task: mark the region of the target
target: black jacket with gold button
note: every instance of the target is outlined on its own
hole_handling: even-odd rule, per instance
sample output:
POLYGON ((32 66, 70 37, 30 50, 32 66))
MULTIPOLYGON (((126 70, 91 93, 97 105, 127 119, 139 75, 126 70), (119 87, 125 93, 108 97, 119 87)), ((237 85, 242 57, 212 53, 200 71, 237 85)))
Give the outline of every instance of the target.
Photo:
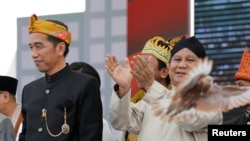
POLYGON ((19 137, 19 141, 89 141, 102 141, 102 130, 103 126, 102 115, 102 104, 100 91, 97 80, 90 76, 85 74, 81 74, 76 72, 72 72, 67 63, 66 67, 57 73, 51 76, 46 76, 32 82, 24 86, 22 94, 22 101, 23 127, 19 137), (63 133, 62 131, 62 126, 66 124, 67 126, 63 133))

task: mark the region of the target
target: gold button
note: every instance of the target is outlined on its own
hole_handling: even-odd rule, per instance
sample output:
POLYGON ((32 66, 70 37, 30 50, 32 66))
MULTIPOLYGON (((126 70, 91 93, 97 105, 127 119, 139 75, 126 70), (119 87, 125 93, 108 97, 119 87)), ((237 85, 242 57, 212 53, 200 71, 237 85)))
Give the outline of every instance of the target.
POLYGON ((49 88, 48 90, 47 88, 45 91, 46 94, 49 94, 50 92, 49 88))
POLYGON ((44 129, 40 127, 39 129, 38 127, 38 132, 40 132, 40 134, 43 130, 44 129))
POLYGON ((247 121, 247 125, 250 125, 250 121, 247 121))
POLYGON ((43 107, 42 112, 45 112, 47 110, 44 108, 43 107))
POLYGON ((42 111, 42 117, 46 117, 46 112, 47 112, 45 108, 43 108, 42 111))

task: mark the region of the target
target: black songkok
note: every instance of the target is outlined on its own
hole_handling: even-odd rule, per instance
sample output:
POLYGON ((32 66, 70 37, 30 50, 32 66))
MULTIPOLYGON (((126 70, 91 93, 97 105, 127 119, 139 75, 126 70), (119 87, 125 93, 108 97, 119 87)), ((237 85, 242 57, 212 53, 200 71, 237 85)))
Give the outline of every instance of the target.
POLYGON ((18 82, 18 80, 12 77, 6 76, 0 76, 0 91, 7 91, 12 94, 15 95, 16 93, 17 86, 18 82))
POLYGON ((193 36, 189 38, 183 38, 176 44, 175 45, 172 50, 171 53, 172 58, 175 54, 176 53, 181 50, 181 49, 186 48, 190 50, 199 58, 204 58, 206 55, 205 49, 201 42, 194 36, 193 36))

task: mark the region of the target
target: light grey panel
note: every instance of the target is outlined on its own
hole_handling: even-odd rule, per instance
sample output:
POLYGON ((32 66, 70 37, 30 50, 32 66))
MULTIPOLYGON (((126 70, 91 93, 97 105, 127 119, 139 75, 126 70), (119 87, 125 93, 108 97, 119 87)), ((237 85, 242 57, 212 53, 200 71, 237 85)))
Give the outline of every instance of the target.
POLYGON ((20 27, 22 32, 21 31, 22 36, 20 37, 21 39, 21 43, 27 46, 25 47, 28 47, 27 40, 28 42, 28 36, 29 38, 28 33, 28 29, 27 25, 20 27))
POLYGON ((127 31, 126 28, 127 25, 126 22, 127 21, 125 16, 114 16, 116 17, 112 17, 111 28, 111 35, 114 36, 126 36, 127 31))
POLYGON ((77 47, 70 47, 69 50, 69 52, 66 58, 66 62, 70 64, 71 63, 75 61, 77 61, 81 60, 79 54, 79 48, 77 47))
POLYGON ((33 61, 31 56, 31 52, 29 48, 27 47, 29 50, 24 50, 20 52, 17 53, 21 53, 21 58, 17 59, 20 61, 21 61, 21 69, 19 69, 23 71, 31 69, 36 69, 36 67, 33 61))
POLYGON ((90 3, 90 12, 94 12, 92 13, 97 12, 101 12, 105 11, 105 0, 91 0, 89 1, 90 3))
POLYGON ((105 35, 105 19, 103 18, 96 18, 91 20, 90 21, 90 36, 91 38, 95 38, 104 37, 105 35))
POLYGON ((99 44, 94 44, 90 45, 90 50, 89 48, 90 52, 89 51, 90 55, 90 60, 89 60, 91 64, 96 63, 102 63, 104 62, 105 54, 105 44, 101 44, 101 43, 99 44))
POLYGON ((123 41, 124 42, 120 41, 122 42, 115 42, 111 44, 111 52, 116 55, 119 61, 123 61, 121 63, 125 62, 124 61, 124 58, 127 57, 127 43, 123 41))
POLYGON ((80 28, 79 25, 80 27, 79 22, 73 21, 75 22, 67 22, 68 28, 69 26, 69 31, 71 31, 72 35, 72 41, 77 41, 80 39, 79 35, 80 37, 79 33, 80 34, 79 32, 81 32, 80 28))
POLYGON ((127 6, 127 0, 111 0, 111 4, 112 10, 126 10, 127 6))

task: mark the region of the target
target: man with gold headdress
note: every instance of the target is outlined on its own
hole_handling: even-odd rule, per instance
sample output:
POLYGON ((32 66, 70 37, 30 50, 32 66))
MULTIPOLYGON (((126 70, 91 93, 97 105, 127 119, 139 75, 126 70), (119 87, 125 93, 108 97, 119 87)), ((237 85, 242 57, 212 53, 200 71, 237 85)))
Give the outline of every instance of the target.
MULTIPOLYGON (((238 71, 235 74, 235 78, 238 86, 250 86, 250 53, 247 47, 245 47, 244 52, 243 52, 239 67, 238 71)), ((224 125, 230 124, 232 125, 236 124, 243 125, 250 125, 250 103, 244 107, 246 107, 246 109, 244 113, 233 118, 227 121, 223 122, 224 125)))
POLYGON ((29 46, 31 51, 31 55, 34 62, 39 71, 45 74, 44 77, 35 80, 24 86, 22 94, 22 116, 23 114, 22 130, 19 136, 19 141, 89 141, 102 141, 102 130, 103 126, 102 115, 103 117, 102 110, 101 96, 98 81, 94 78, 87 75, 80 74, 76 72, 72 72, 69 66, 65 61, 65 58, 68 53, 71 40, 71 34, 68 30, 68 27, 60 21, 52 20, 44 20, 40 19, 34 14, 30 17, 29 28, 29 46))
MULTIPOLYGON (((110 104, 110 115, 112 126, 116 129, 131 132, 128 136, 127 141, 135 141, 137 137, 132 134, 131 133, 138 134, 145 136, 145 130, 149 130, 156 129, 151 134, 146 136, 155 136, 155 140, 161 140, 161 137, 157 138, 158 134, 157 132, 163 129, 159 128, 167 123, 156 118, 152 115, 150 107, 146 101, 147 101, 161 97, 164 93, 160 92, 167 89, 171 89, 170 80, 168 76, 168 68, 171 50, 175 43, 179 41, 182 37, 182 36, 170 39, 166 41, 163 37, 155 36, 147 41, 140 55, 140 57, 147 62, 149 66, 144 66, 144 69, 139 73, 153 73, 153 75, 146 75, 151 78, 145 78, 136 77, 138 85, 141 90, 131 99, 131 87, 132 75, 130 71, 130 65, 127 58, 126 60, 124 69, 120 64, 119 66, 116 56, 112 55, 107 55, 106 60, 106 68, 111 77, 113 78, 116 83, 111 99, 110 104), (147 89, 144 87, 148 81, 145 79, 150 79, 155 86, 160 84, 159 93, 154 95, 153 97, 147 97, 147 89)), ((121 140, 125 140, 125 135, 123 135, 121 140)), ((131 63, 132 67, 138 67, 131 63)))

